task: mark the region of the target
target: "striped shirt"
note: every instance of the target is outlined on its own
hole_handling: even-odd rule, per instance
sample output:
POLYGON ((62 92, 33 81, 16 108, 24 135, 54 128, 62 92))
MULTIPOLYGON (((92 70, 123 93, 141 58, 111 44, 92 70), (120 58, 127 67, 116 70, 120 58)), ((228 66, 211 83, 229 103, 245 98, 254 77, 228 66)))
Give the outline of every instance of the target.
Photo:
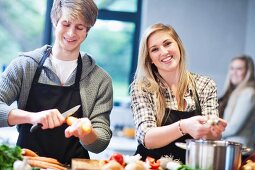
MULTIPOLYGON (((150 92, 146 90, 139 90, 136 86, 132 85, 131 88, 131 107, 134 119, 136 130, 136 137, 140 143, 145 144, 143 143, 146 132, 153 127, 157 127, 156 121, 156 109, 155 111, 156 106, 155 101, 156 99, 155 94, 150 92)), ((204 115, 213 114, 218 115, 218 109, 217 90, 216 85, 214 81, 208 77, 195 74, 193 74, 196 86, 196 89, 198 96, 202 113, 200 114, 204 115)), ((183 110, 187 112, 194 111, 196 108, 194 97, 191 91, 191 86, 190 84, 187 91, 184 95, 184 99, 186 102, 186 108, 183 110)), ((170 90, 164 89, 164 95, 166 103, 166 107, 172 110, 178 110, 178 107, 176 98, 170 90)))

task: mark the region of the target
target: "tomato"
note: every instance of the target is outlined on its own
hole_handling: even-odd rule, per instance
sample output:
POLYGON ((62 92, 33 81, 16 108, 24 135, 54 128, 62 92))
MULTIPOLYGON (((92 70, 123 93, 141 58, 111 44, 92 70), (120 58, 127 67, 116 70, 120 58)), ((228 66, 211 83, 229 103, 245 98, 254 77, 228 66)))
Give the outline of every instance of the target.
POLYGON ((124 164, 125 164, 123 155, 119 153, 114 153, 110 156, 110 160, 114 160, 120 164, 120 165, 124 166, 124 164))
POLYGON ((145 161, 150 167, 152 169, 158 169, 160 166, 160 162, 158 159, 156 162, 154 158, 148 156, 145 161))

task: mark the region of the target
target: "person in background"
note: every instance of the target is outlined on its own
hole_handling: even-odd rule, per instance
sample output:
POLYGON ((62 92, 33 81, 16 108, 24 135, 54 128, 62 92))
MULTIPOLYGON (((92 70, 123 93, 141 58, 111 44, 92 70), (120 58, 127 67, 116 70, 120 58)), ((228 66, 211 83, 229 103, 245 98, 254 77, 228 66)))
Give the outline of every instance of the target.
MULTIPOLYGON (((228 126, 223 133, 223 139, 236 142, 242 143, 246 147, 251 148, 254 152, 255 136, 255 84, 254 67, 254 63, 251 57, 245 55, 241 55, 232 59, 229 68, 228 77, 227 75, 225 86, 225 90, 222 97, 219 100, 219 112, 222 117, 228 122, 228 126)), ((244 154, 243 158, 250 154, 249 154, 244 154)))
POLYGON ((80 52, 80 46, 86 38, 91 27, 95 24, 98 13, 98 9, 93 0, 55 0, 51 12, 51 20, 55 30, 55 41, 53 46, 47 45, 35 50, 21 54, 17 58, 13 60, 0 77, 0 127, 17 125, 19 134, 17 144, 19 146, 30 149, 35 152, 40 156, 52 157, 65 164, 69 164, 72 158, 89 158, 88 151, 98 153, 104 150, 108 145, 112 135, 109 118, 113 102, 113 95, 112 82, 111 78, 103 69, 96 65, 94 59, 87 54, 80 52), (61 113, 77 105, 82 105, 79 109, 73 116, 79 118, 75 123, 68 127, 61 113), (30 131, 31 125, 37 123, 41 124, 42 128, 32 133, 30 131), (81 126, 85 122, 92 131, 84 131, 81 126), (17 101, 17 108, 11 105, 15 101, 17 101))
POLYGON ((226 125, 225 121, 221 119, 215 124, 206 123, 214 115, 218 116, 218 107, 216 90, 216 86, 214 81, 207 77, 189 72, 186 68, 186 59, 185 50, 182 42, 175 30, 170 26, 159 23, 151 26, 144 33, 140 43, 138 64, 135 76, 131 86, 131 107, 135 123, 136 135, 139 144, 136 153, 141 155, 143 160, 149 156, 158 159, 163 156, 168 155, 185 163, 185 150, 175 146, 175 142, 185 142, 185 140, 190 138, 199 139, 220 139, 223 131, 226 125))

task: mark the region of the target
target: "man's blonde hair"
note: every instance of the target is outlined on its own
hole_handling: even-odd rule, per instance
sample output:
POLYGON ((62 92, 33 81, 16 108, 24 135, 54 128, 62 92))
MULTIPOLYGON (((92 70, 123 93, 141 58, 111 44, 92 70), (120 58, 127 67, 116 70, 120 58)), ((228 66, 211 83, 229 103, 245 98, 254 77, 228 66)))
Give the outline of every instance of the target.
POLYGON ((76 19, 80 17, 82 18, 87 25, 86 26, 88 27, 88 31, 95 23, 98 15, 98 9, 96 5, 93 0, 54 0, 54 2, 51 11, 51 20, 54 27, 56 27, 57 24, 59 20, 62 15, 62 12, 63 8, 69 9, 68 10, 70 14, 70 19, 76 19))

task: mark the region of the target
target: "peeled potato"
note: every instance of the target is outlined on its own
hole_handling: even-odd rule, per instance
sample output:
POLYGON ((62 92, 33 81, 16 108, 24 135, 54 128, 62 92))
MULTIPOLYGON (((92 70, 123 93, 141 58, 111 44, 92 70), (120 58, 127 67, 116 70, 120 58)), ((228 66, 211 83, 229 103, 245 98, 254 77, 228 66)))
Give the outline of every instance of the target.
POLYGON ((113 161, 110 161, 106 164, 103 166, 101 170, 124 170, 122 166, 117 162, 112 160, 113 161))

